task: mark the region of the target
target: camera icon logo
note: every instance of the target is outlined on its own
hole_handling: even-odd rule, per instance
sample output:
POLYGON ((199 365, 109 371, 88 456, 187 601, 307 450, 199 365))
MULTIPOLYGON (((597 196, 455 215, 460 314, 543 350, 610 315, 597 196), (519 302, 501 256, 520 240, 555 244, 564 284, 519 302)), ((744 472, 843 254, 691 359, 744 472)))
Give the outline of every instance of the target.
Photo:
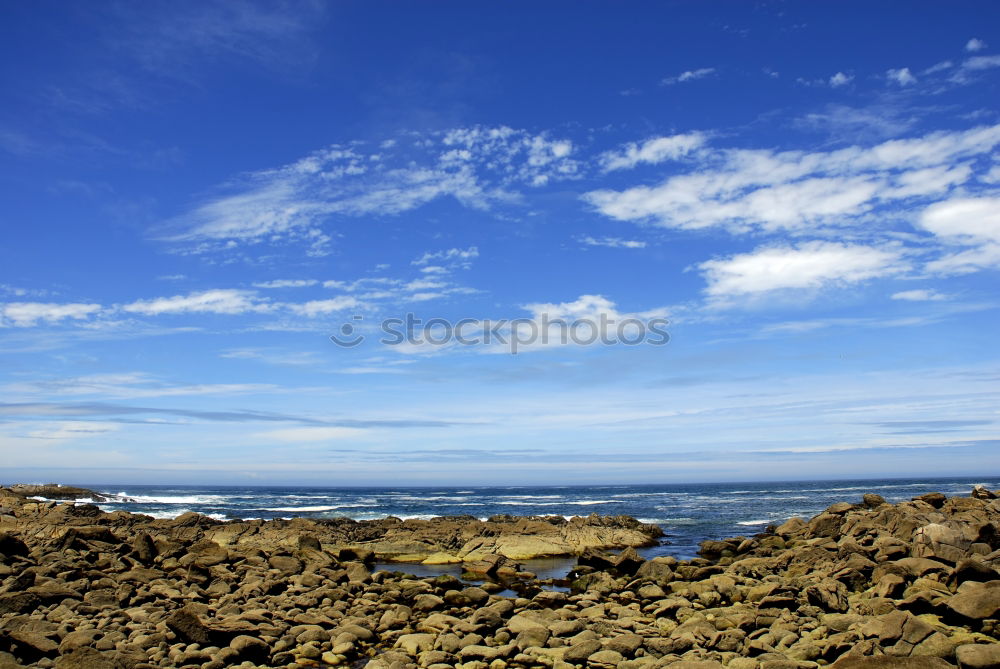
MULTIPOLYGON (((339 329, 339 334, 335 333, 330 335, 330 339, 338 346, 346 348, 353 348, 360 344, 365 340, 365 336, 361 334, 355 334, 356 330, 355 326, 350 323, 344 323, 339 329)), ((359 321, 363 320, 363 316, 359 315, 355 315, 352 320, 359 321)))

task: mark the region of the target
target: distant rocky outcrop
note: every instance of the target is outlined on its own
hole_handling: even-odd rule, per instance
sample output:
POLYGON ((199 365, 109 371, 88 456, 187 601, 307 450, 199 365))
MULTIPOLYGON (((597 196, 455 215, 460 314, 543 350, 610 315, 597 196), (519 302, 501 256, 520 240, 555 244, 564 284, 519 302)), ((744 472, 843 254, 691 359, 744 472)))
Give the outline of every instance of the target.
MULTIPOLYGON (((394 517, 357 522, 348 518, 233 521, 217 521, 193 512, 171 519, 155 520, 147 516, 122 512, 104 514, 95 507, 80 504, 75 508, 38 502, 21 507, 32 512, 13 522, 0 520, 0 531, 25 531, 39 538, 58 538, 95 516, 129 533, 141 532, 172 538, 197 536, 236 550, 259 549, 268 550, 276 547, 297 548, 303 536, 311 537, 318 547, 336 554, 346 551, 384 561, 442 563, 476 563, 489 556, 498 555, 513 561, 542 557, 577 555, 588 549, 612 549, 655 545, 663 532, 658 526, 642 523, 628 516, 599 516, 595 514, 584 518, 495 516, 483 522, 472 515, 403 520, 394 517)), ((7 492, 28 503, 35 497, 48 497, 40 492, 64 491, 62 499, 94 499, 101 495, 88 490, 55 486, 12 486, 7 492)))
POLYGON ((105 513, 93 505, 39 502, 0 488, 0 669, 197 667, 219 669, 229 666, 352 667, 371 669, 722 669, 988 668, 1000 666, 1000 499, 986 489, 964 498, 932 494, 896 505, 870 494, 859 503, 838 503, 811 519, 793 519, 756 536, 703 542, 700 558, 684 561, 664 557, 645 560, 631 547, 614 554, 590 545, 647 534, 638 520, 618 518, 445 518, 419 522, 394 519, 365 523, 306 520, 224 523, 191 513, 168 521, 121 512, 105 513), (539 581, 500 550, 530 532, 579 553, 566 582, 539 581), (375 549, 397 556, 419 556, 431 548, 442 549, 424 559, 444 562, 472 557, 462 565, 484 580, 475 584, 450 576, 416 578, 401 571, 371 571, 375 549))
POLYGON ((11 493, 25 497, 36 497, 48 500, 64 500, 68 501, 87 500, 97 503, 120 501, 127 499, 114 495, 108 495, 83 488, 52 483, 42 484, 19 484, 11 485, 7 490, 11 493))

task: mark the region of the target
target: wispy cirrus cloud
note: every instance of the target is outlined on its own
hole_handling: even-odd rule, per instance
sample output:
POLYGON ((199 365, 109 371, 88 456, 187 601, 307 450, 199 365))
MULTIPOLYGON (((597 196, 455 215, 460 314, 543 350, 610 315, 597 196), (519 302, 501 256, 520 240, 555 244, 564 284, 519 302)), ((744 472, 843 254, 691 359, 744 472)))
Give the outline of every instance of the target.
POLYGON ((116 52, 126 54, 145 70, 164 77, 189 79, 199 77, 198 66, 227 60, 248 62, 274 69, 310 62, 316 55, 317 49, 312 37, 325 12, 324 4, 312 1, 264 3, 253 0, 237 3, 208 0, 196 3, 152 3, 140 11, 129 5, 117 5, 102 13, 107 42, 116 52))
POLYGON ((278 387, 272 384, 175 384, 145 373, 133 372, 129 373, 110 373, 60 378, 46 378, 25 382, 12 382, 1 387, 7 396, 36 397, 47 397, 51 396, 98 397, 117 399, 134 399, 156 397, 173 397, 211 395, 233 395, 277 391, 278 387))
POLYGON ((315 279, 279 279, 253 283, 252 285, 257 288, 270 289, 301 288, 315 286, 320 282, 315 279))
POLYGON ((584 236, 577 239, 583 246, 616 248, 635 249, 645 248, 647 245, 646 241, 634 240, 629 240, 616 237, 603 237, 597 238, 590 236, 584 236))
POLYGON ((477 246, 472 246, 464 249, 460 248, 453 248, 441 251, 427 252, 411 262, 412 265, 421 266, 425 266, 429 264, 433 261, 436 265, 444 264, 466 268, 470 266, 471 261, 479 257, 479 251, 477 246))
POLYGON ((201 313, 234 315, 250 312, 259 312, 271 310, 274 306, 259 299, 253 291, 230 289, 215 289, 168 297, 140 300, 121 306, 124 312, 153 316, 172 314, 201 313))
POLYGON ((901 291, 894 293, 889 297, 894 300, 911 301, 915 302, 934 301, 942 301, 948 299, 948 296, 932 289, 910 289, 912 290, 901 291))
POLYGON ((0 416, 18 419, 51 419, 56 421, 74 417, 103 417, 105 422, 122 422, 122 417, 151 416, 163 416, 209 422, 234 423, 288 423, 297 425, 361 430, 378 428, 384 429, 438 428, 485 423, 477 422, 426 419, 386 418, 342 418, 335 416, 310 416, 251 410, 219 411, 170 407, 139 406, 109 402, 9 402, 0 404, 0 416))
POLYGON ((62 321, 71 320, 81 321, 87 319, 102 309, 101 304, 89 303, 11 302, 0 304, 0 327, 31 327, 41 323, 57 323, 62 321))
POLYGON ((684 71, 675 76, 666 77, 660 81, 661 85, 673 85, 705 78, 715 73, 717 68, 709 67, 684 71))
POLYGON ((519 188, 541 186, 552 180, 577 178, 581 164, 573 158, 573 142, 505 127, 474 127, 410 136, 376 145, 358 144, 325 148, 289 165, 244 175, 222 193, 170 222, 160 235, 164 241, 185 245, 186 252, 197 253, 224 250, 236 244, 277 243, 304 243, 311 255, 325 256, 332 239, 326 225, 330 217, 394 216, 441 198, 452 198, 468 208, 487 209, 496 203, 512 203, 519 199, 519 188))
POLYGON ((670 160, 675 160, 687 155, 704 145, 706 138, 705 133, 694 132, 653 138, 638 143, 629 143, 617 150, 605 152, 598 157, 604 171, 610 171, 633 168, 642 163, 655 164, 670 160))

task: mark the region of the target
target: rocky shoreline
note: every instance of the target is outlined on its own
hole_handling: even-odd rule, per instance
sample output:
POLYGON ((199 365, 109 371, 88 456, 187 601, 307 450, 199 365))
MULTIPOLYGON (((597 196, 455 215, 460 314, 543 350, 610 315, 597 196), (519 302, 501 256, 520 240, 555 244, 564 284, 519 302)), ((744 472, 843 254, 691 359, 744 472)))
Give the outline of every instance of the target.
MULTIPOLYGON (((124 512, 105 513, 93 505, 31 500, 52 495, 0 487, 0 669, 34 666, 64 669, 170 667, 364 667, 368 669, 461 668, 716 669, 805 669, 815 667, 1000 667, 1000 498, 980 488, 967 498, 931 494, 894 505, 869 494, 859 503, 837 503, 810 520, 793 519, 756 536, 704 542, 696 560, 642 559, 634 548, 655 544, 662 531, 627 517, 438 518, 425 521, 290 520, 223 522, 190 513, 168 521, 124 512), (577 555, 577 565, 565 580, 539 580, 517 562, 541 555, 577 555), (372 570, 374 559, 431 564, 461 563, 464 575, 417 578, 400 571, 372 570)), ((59 487, 68 499, 97 499, 84 494, 59 487)))

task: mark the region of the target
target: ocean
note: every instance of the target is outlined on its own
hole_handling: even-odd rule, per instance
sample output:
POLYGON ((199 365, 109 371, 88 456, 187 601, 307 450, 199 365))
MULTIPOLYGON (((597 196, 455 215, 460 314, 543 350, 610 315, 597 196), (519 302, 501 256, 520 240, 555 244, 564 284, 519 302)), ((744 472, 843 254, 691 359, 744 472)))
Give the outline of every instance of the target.
POLYGON ((863 493, 876 493, 893 503, 934 491, 952 495, 968 495, 977 483, 992 489, 1000 489, 1000 478, 914 479, 648 485, 605 485, 530 487, 232 487, 83 485, 93 491, 129 497, 136 501, 98 504, 105 511, 124 510, 168 519, 193 510, 219 520, 304 517, 313 518, 347 517, 359 520, 393 516, 404 519, 451 515, 469 515, 484 519, 496 514, 581 516, 596 513, 604 515, 626 514, 661 526, 666 534, 661 545, 641 551, 645 557, 672 555, 684 560, 695 556, 700 541, 760 533, 769 524, 779 524, 796 515, 807 518, 840 501, 859 502, 863 493))

